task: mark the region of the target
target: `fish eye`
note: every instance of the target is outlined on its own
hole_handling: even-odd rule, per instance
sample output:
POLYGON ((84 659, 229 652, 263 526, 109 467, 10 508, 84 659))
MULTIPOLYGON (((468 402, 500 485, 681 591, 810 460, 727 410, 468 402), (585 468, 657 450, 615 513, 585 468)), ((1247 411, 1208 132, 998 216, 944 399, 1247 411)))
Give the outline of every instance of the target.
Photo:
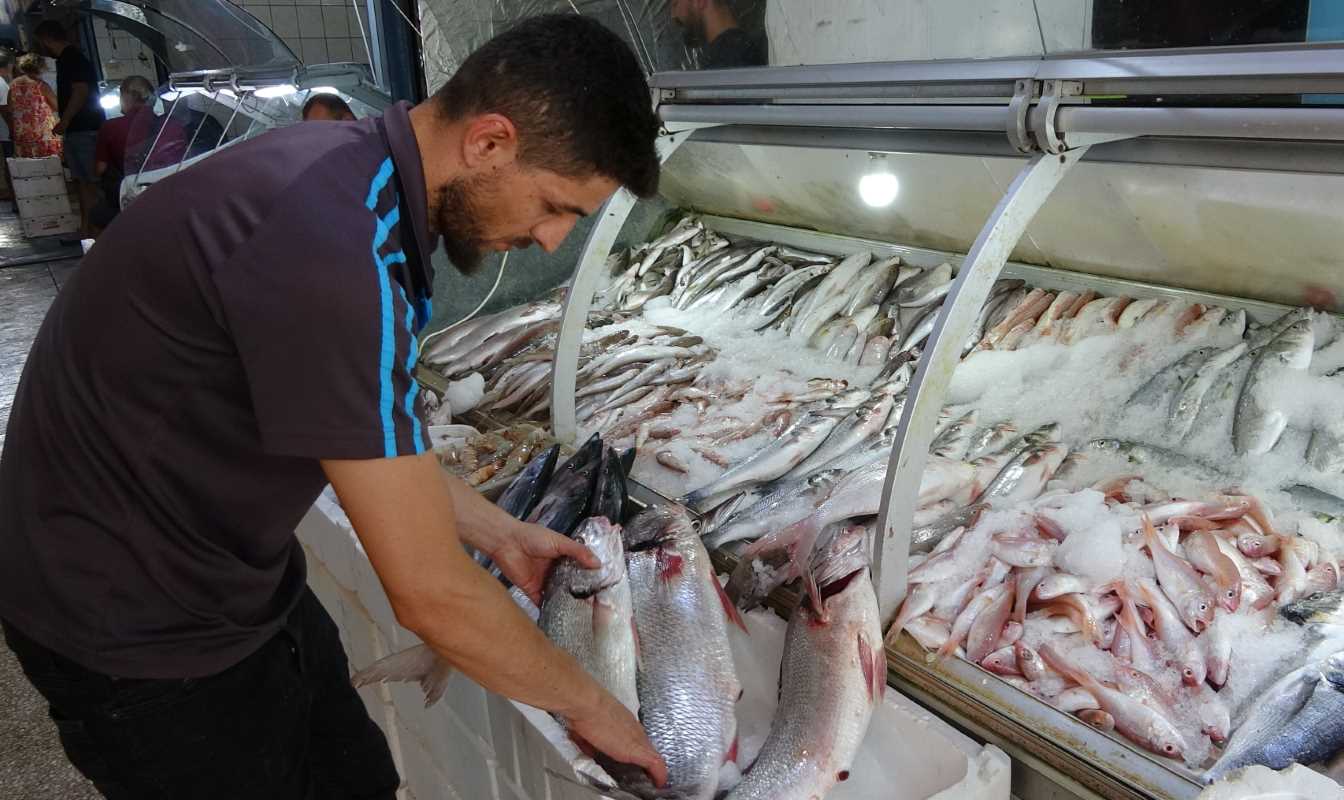
POLYGON ((1208 605, 1204 603, 1201 602, 1198 607, 1199 611, 1203 612, 1208 610, 1208 605))
POLYGON ((1164 745, 1164 751, 1169 754, 1175 754, 1176 750, 1175 746, 1170 744, 1164 745))

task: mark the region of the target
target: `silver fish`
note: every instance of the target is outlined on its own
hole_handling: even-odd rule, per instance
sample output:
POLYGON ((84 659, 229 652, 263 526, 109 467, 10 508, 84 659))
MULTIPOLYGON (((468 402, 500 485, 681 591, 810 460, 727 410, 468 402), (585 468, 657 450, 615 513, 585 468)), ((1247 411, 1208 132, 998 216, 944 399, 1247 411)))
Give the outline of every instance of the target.
POLYGON ((1179 440, 1188 435, 1198 415, 1205 397, 1220 373, 1248 351, 1247 343, 1241 342, 1212 356, 1196 369, 1192 374, 1182 381, 1174 397, 1168 417, 1168 423, 1173 433, 1179 440))
POLYGON ((823 443, 796 467, 799 474, 804 474, 824 465, 855 448, 884 429, 897 401, 891 394, 880 393, 867 400, 837 425, 823 443))
POLYGON ((787 628, 779 682, 779 706, 760 754, 741 782, 729 794, 727 800, 809 800, 823 797, 840 781, 845 780, 867 730, 873 709, 884 697, 886 668, 877 604, 867 568, 848 574, 823 589, 825 611, 819 615, 806 600, 795 612, 787 628))
POLYGON ((837 264, 808 296, 802 300, 801 307, 795 308, 795 317, 805 317, 820 303, 838 294, 843 294, 845 289, 849 288, 858 274, 872 262, 873 255, 868 252, 860 252, 848 256, 837 264))
POLYGON ((923 315, 915 319, 903 339, 900 346, 900 351, 907 351, 925 341, 931 333, 941 308, 941 305, 929 305, 924 308, 923 315))
POLYGON ((1287 416, 1281 409, 1267 408, 1261 395, 1265 386, 1274 380, 1285 370, 1303 371, 1310 365, 1314 340, 1310 319, 1305 319, 1294 323, 1257 353, 1238 398, 1233 423, 1233 444, 1238 455, 1260 455, 1269 451, 1277 442, 1287 425, 1287 416))
POLYGON ((727 628, 731 610, 716 579, 708 554, 683 509, 658 505, 637 516, 626 528, 625 543, 639 645, 638 688, 641 720, 652 743, 668 765, 668 786, 655 790, 641 769, 609 769, 623 788, 643 797, 673 797, 688 800, 708 800, 716 794, 719 770, 732 750, 736 735, 735 703, 741 691, 728 643, 727 628))
POLYGON ((971 443, 971 437, 977 423, 978 414, 973 408, 971 411, 947 425, 934 439, 931 445, 930 452, 945 458, 962 459, 966 457, 971 443))
POLYGON ((825 263, 796 270, 783 277, 767 291, 758 313, 763 316, 774 315, 784 310, 798 292, 811 281, 820 279, 833 268, 833 264, 825 263))
POLYGON ((595 680, 633 713, 639 713, 639 698, 636 683, 637 650, 634 634, 634 615, 631 588, 627 575, 621 528, 602 517, 591 517, 580 524, 574 538, 589 548, 602 565, 597 569, 585 569, 569 558, 559 560, 548 577, 543 593, 538 624, 549 639, 576 659, 595 680))
POLYGON ((937 267, 927 271, 916 279, 901 287, 897 292, 898 305, 905 308, 924 306, 942 299, 949 291, 953 278, 953 272, 950 264, 944 263, 937 267))
POLYGON ((973 435, 968 444, 967 452, 962 457, 968 460, 972 460, 1001 451, 1017 437, 1017 427, 1010 422, 1000 422, 985 428, 973 435))
POLYGON ((801 480, 784 484, 756 502, 737 511, 705 537, 706 546, 715 549, 731 542, 757 538, 775 529, 792 523, 805 516, 828 494, 833 486, 846 473, 839 469, 827 469, 801 480))
POLYGON ((813 452, 838 424, 841 415, 831 412, 814 412, 801 419, 765 447, 741 460, 712 482, 680 498, 681 503, 697 510, 705 510, 706 500, 744 487, 778 478, 813 452))
POLYGON ((1313 429, 1306 453, 1308 463, 1314 468, 1323 472, 1336 473, 1344 471, 1344 424, 1332 422, 1313 429))
POLYGON ((1329 757, 1344 747, 1344 653, 1338 652, 1319 662, 1311 663, 1291 672, 1258 696, 1248 716, 1234 732, 1221 757, 1203 776, 1207 782, 1212 782, 1243 767, 1260 764, 1278 771, 1294 763, 1310 764, 1329 757))
POLYGON ((843 316, 852 316, 861 308, 880 305, 891 290, 898 275, 900 257, 892 257, 868 268, 852 293, 850 301, 842 311, 843 316))

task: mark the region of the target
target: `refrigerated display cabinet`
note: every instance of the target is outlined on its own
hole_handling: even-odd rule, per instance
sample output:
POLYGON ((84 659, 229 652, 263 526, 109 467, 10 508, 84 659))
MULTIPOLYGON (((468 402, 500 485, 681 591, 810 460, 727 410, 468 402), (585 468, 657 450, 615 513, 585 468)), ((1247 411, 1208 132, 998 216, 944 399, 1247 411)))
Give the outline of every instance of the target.
MULTIPOLYGON (((665 132, 658 143, 665 169, 658 206, 693 212, 718 233, 839 255, 863 250, 895 255, 919 267, 951 262, 956 276, 918 362, 893 444, 874 545, 874 577, 885 621, 890 621, 906 592, 910 532, 923 465, 966 339, 997 278, 1022 277, 1032 286, 1218 305, 1265 324, 1296 305, 1338 314, 1344 281, 1344 233, 1338 211, 1344 198, 1344 109, 1328 93, 1344 92, 1344 46, 1323 44, 1105 53, 1056 57, 783 67, 655 74, 652 85, 665 132), (881 198, 863 197, 859 183, 877 173, 888 187, 881 198)), ((1154 756, 1000 681, 979 667, 955 658, 933 664, 904 636, 888 649, 891 684, 1015 756, 1019 793, 1062 789, 1080 796, 1190 798, 1203 788, 1196 771, 1154 756)), ((601 211, 567 293, 552 372, 551 423, 557 439, 573 441, 580 429, 574 412, 578 352, 594 296, 611 278, 607 264, 615 243, 649 241, 660 231, 626 229, 636 199, 622 190, 601 211)), ((667 501, 637 482, 636 491, 654 502, 667 501)))

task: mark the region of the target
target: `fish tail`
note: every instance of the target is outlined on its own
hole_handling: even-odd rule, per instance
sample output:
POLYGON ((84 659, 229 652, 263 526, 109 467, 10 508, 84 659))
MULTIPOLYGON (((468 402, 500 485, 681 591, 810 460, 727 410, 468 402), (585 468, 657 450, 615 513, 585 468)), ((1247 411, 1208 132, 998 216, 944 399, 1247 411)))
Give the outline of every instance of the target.
POLYGON ((744 619, 737 608, 727 594, 723 586, 715 575, 711 574, 710 579, 721 602, 728 620, 733 624, 740 628, 742 632, 749 635, 744 619))
POLYGON ((431 706, 441 699, 446 690, 448 681, 454 671, 451 666, 440 658, 429 646, 421 644, 382 658, 351 677, 351 684, 357 688, 374 683, 415 681, 419 683, 425 695, 425 707, 431 706))

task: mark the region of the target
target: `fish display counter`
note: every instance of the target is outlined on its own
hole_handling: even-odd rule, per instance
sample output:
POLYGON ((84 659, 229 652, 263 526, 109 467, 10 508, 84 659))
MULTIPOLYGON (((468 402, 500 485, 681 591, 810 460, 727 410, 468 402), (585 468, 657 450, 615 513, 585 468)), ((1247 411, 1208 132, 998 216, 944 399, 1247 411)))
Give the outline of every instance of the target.
MULTIPOLYGON (((1213 781, 1225 797, 1239 778, 1304 765, 1327 777, 1344 741, 1340 718, 1344 546, 1344 320, 1340 320, 1344 233, 1328 212, 1344 198, 1344 120, 1338 108, 1289 102, 1270 108, 1245 100, 1246 86, 1271 98, 1344 85, 1337 47, 1230 53, 1148 53, 1007 63, 895 64, 656 75, 665 161, 660 222, 648 231, 625 224, 635 200, 620 194, 605 207, 570 283, 561 293, 426 338, 421 369, 445 385, 480 375, 478 413, 512 424, 533 424, 574 448, 596 436, 624 457, 631 496, 685 513, 724 573, 723 593, 739 613, 767 604, 793 618, 821 612, 853 583, 855 558, 869 564, 891 685, 1013 757, 1015 795, 1196 798, 1213 781), (1164 93, 1183 80, 1207 103, 1195 110, 1164 107, 1164 93)), ((500 445, 468 452, 470 471, 499 484, 526 464, 500 445)))

